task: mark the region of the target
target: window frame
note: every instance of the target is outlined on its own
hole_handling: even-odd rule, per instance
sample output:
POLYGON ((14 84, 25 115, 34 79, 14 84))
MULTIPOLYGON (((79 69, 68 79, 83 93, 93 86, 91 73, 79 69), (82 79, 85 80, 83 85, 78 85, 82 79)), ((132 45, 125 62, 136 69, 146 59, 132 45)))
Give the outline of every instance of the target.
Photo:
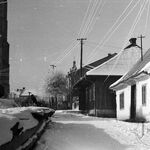
POLYGON ((124 99, 125 101, 125 96, 124 92, 121 92, 119 95, 120 108, 120 110, 123 110, 125 106, 124 99))
POLYGON ((147 102, 147 84, 143 84, 141 88, 141 92, 142 102, 142 106, 146 106, 147 102))

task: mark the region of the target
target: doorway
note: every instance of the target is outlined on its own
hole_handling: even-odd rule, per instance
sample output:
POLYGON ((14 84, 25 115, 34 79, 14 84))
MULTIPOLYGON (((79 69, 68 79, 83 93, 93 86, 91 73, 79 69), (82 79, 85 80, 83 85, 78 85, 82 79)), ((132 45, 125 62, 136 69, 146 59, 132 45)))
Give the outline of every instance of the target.
POLYGON ((136 85, 132 85, 131 88, 131 102, 130 115, 130 119, 135 119, 136 115, 136 85))

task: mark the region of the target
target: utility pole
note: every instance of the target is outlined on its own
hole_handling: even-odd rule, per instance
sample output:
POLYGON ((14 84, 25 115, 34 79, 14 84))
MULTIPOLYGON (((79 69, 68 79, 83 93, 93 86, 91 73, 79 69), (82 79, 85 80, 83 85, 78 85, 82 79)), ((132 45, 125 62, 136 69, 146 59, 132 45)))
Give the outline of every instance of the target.
POLYGON ((141 42, 141 61, 143 61, 143 48, 142 39, 146 37, 144 35, 143 37, 141 33, 140 37, 137 38, 140 38, 141 42))
POLYGON ((83 60, 83 41, 88 39, 85 38, 81 38, 76 40, 79 40, 81 45, 81 49, 80 62, 80 74, 81 72, 80 77, 82 77, 82 66, 83 62, 82 64, 83 60))
POLYGON ((54 70, 56 66, 54 65, 50 65, 52 68, 54 73, 54 70))

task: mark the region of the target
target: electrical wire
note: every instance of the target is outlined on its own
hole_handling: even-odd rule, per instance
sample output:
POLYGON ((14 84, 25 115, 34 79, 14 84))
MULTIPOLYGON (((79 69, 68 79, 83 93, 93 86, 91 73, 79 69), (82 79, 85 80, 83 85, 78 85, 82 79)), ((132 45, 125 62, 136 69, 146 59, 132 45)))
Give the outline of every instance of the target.
MULTIPOLYGON (((136 18, 136 21, 133 27, 133 31, 130 31, 133 33, 135 29, 135 28, 137 25, 139 21, 144 10, 146 6, 147 2, 147 0, 146 0, 142 3, 144 4, 140 7, 140 10, 136 18)), ((131 34, 131 36, 132 36, 132 35, 131 34)))
POLYGON ((57 65, 57 62, 63 58, 66 54, 70 52, 73 47, 78 43, 78 41, 74 41, 63 53, 63 54, 58 57, 54 62, 54 65, 56 63, 57 65))
MULTIPOLYGON (((57 64, 63 61, 63 60, 67 55, 68 57, 68 55, 72 50, 72 48, 76 48, 73 46, 77 45, 77 41, 73 42, 63 53, 63 55, 59 56, 55 62, 53 63, 57 64)), ((87 18, 88 13, 91 5, 91 1, 89 1, 89 4, 87 10, 85 14, 85 17, 84 18, 80 29, 78 35, 80 35, 82 31, 83 25, 86 23, 84 23, 86 18, 87 18)), ((94 2, 93 6, 94 4, 94 7, 92 7, 92 11, 96 5, 94 2)), ((95 1, 97 2, 98 0, 95 1)), ((92 15, 91 13, 90 16, 92 15)), ((87 23, 86 24, 87 26, 87 23)))
POLYGON ((136 17, 129 32, 125 41, 123 47, 119 53, 118 52, 117 58, 114 65, 113 66, 109 74, 105 80, 104 81, 105 83, 106 81, 109 77, 116 65, 124 49, 125 45, 126 45, 129 38, 133 33, 134 30, 138 22, 140 17, 141 17, 141 15, 143 12, 146 5, 146 0, 145 0, 140 8, 139 12, 136 17))
POLYGON ((84 17, 80 28, 79 31, 78 35, 80 38, 80 34, 82 33, 83 28, 85 24, 85 21, 88 15, 92 2, 92 0, 89 0, 89 5, 88 6, 84 17))
MULTIPOLYGON (((97 21, 97 19, 95 19, 93 23, 89 29, 90 30, 86 33, 87 37, 89 33, 90 34, 93 29, 93 28, 95 25, 97 21)), ((106 2, 104 1, 99 11, 99 17, 103 9, 106 2)))
MULTIPOLYGON (((106 36, 106 40, 101 42, 98 46, 97 44, 97 47, 93 50, 96 50, 94 52, 96 51, 99 46, 102 47, 103 47, 104 44, 109 40, 112 35, 119 27, 129 15, 134 9, 140 1, 140 0, 134 5, 134 6, 123 19, 114 30, 112 27, 113 31, 109 34, 109 37, 106 36)), ((94 53, 93 53, 93 54, 94 54, 94 53)))
POLYGON ((93 21, 97 13, 97 12, 99 9, 103 1, 102 0, 97 4, 97 8, 96 6, 94 13, 93 11, 93 15, 88 24, 86 29, 85 30, 83 34, 83 37, 88 33, 89 29, 93 23, 93 21))
POLYGON ((87 19, 86 23, 82 32, 81 35, 83 37, 87 27, 88 27, 88 25, 90 22, 96 7, 99 1, 100 0, 95 0, 93 5, 91 9, 91 11, 87 19))
POLYGON ((66 56, 67 56, 77 47, 79 43, 76 43, 64 56, 59 60, 56 62, 54 63, 57 64, 58 64, 62 62, 66 56))
POLYGON ((123 12, 118 18, 114 24, 105 35, 104 37, 99 43, 93 50, 90 55, 88 59, 90 61, 94 56, 95 52, 97 49, 97 48, 101 47, 110 39, 113 34, 125 20, 131 13, 139 3, 141 1, 139 0, 138 0, 134 6, 133 5, 132 10, 131 8, 129 12, 128 10, 128 12, 122 20, 116 27, 116 25, 120 20, 132 3, 134 1, 132 0, 128 5, 123 12), (114 28, 115 26, 115 30, 114 28))
POLYGON ((147 0, 148 2, 148 6, 147 10, 146 21, 145 26, 144 33, 146 36, 146 33, 148 25, 149 18, 150 6, 150 1, 148 0, 147 0))
MULTIPOLYGON (((101 3, 98 4, 98 2, 100 1, 96 0, 92 6, 92 8, 87 20, 86 23, 84 23, 86 18, 87 18, 88 13, 91 6, 91 1, 89 1, 89 4, 84 18, 80 29, 78 35, 82 34, 81 35, 87 34, 85 33, 89 31, 88 30, 90 26, 91 25, 94 18, 99 8, 101 3), (82 31, 83 25, 85 26, 84 31, 82 31)), ((61 55, 55 62, 55 64, 57 64, 63 61, 63 59, 67 56, 69 55, 67 54, 70 54, 72 50, 70 47, 72 47, 73 44, 73 49, 75 48, 74 45, 75 44, 77 43, 75 42, 67 49, 66 49, 62 57, 61 55)))

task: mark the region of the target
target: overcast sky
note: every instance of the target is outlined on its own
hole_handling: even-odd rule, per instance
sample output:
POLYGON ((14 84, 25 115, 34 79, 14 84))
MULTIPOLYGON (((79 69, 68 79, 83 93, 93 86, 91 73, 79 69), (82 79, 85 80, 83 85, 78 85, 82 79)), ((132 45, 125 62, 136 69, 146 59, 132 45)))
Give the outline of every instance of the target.
MULTIPOLYGON (((29 89, 40 90, 46 77, 52 70, 49 66, 56 63, 56 69, 63 71, 66 75, 72 65, 72 61, 76 60, 79 66, 79 61, 80 49, 79 45, 73 50, 63 59, 60 58, 67 53, 66 49, 74 42, 77 42, 77 38, 80 38, 77 33, 82 33, 86 28, 88 17, 90 18, 91 24, 87 29, 88 33, 81 37, 88 39, 84 43, 84 53, 83 64, 87 64, 89 60, 92 61, 105 57, 109 53, 119 52, 124 44, 130 29, 142 5, 143 0, 139 3, 126 19, 122 23, 115 31, 102 48, 98 48, 94 51, 94 55, 90 55, 92 51, 100 41, 104 38, 106 34, 127 6, 131 0, 90 0, 21 0, 8 0, 8 41, 10 44, 10 83, 11 89, 20 88, 24 86, 29 89), (89 17, 92 16, 96 12, 93 19, 89 17), (94 10, 94 5, 97 6, 94 10), (91 12, 93 7, 93 13, 91 12), (84 28, 81 28, 82 24, 84 28), (60 60, 58 64, 58 60, 60 60)), ((149 46, 148 42, 150 39, 148 27, 150 21, 146 21, 149 16, 147 15, 148 9, 148 4, 146 4, 140 19, 132 35, 136 37, 141 34, 145 34, 144 31, 146 31, 146 37, 144 40, 144 47, 146 50, 149 46)), ((133 0, 133 2, 119 22, 124 19, 124 17, 132 8, 137 1, 138 0, 133 0)))

